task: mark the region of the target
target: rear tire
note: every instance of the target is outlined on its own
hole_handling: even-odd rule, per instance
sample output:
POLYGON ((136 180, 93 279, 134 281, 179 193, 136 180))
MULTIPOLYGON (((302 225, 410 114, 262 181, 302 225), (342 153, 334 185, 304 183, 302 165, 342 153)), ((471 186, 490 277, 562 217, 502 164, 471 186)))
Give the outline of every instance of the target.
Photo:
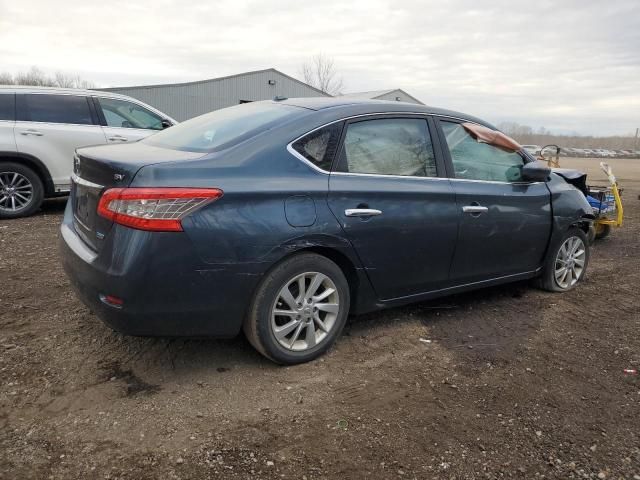
POLYGON ((326 257, 311 253, 302 253, 288 258, 267 273, 256 292, 243 326, 245 334, 251 344, 262 354, 276 363, 291 365, 302 363, 315 359, 327 351, 339 336, 346 322, 349 313, 350 299, 348 282, 340 267, 326 257))
POLYGON ((550 248, 544 264, 542 273, 536 281, 538 287, 551 292, 564 292, 575 288, 585 276, 589 262, 590 250, 587 236, 580 228, 572 227, 550 248))
POLYGON ((44 188, 41 180, 37 174, 29 167, 13 162, 0 162, 0 219, 9 219, 23 217, 31 215, 39 209, 42 203, 44 196, 44 188))

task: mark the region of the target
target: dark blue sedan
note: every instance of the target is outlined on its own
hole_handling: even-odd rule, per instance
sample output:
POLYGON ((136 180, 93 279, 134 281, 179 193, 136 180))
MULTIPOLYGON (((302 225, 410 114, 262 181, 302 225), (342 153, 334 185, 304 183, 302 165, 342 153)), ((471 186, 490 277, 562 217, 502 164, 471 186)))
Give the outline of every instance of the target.
POLYGON ((313 98, 258 102, 224 109, 189 120, 137 143, 79 149, 75 158, 72 193, 61 228, 63 265, 81 299, 110 326, 131 335, 233 337, 243 329, 251 343, 268 358, 285 365, 309 361, 326 351, 338 338, 349 314, 357 314, 491 285, 531 278, 548 291, 569 291, 584 277, 590 253, 587 238, 593 215, 583 194, 486 122, 460 113, 404 103, 313 98))

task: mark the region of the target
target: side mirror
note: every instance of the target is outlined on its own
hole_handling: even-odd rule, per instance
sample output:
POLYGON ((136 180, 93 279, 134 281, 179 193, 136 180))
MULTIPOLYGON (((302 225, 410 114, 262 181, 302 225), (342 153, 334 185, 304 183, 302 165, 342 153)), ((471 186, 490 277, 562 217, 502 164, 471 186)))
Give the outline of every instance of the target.
POLYGON ((161 122, 163 130, 170 127, 174 125, 168 120, 164 118, 161 122))
POLYGON ((522 178, 524 181, 537 182, 544 182, 548 180, 551 170, 544 162, 538 161, 525 163, 522 169, 522 178))

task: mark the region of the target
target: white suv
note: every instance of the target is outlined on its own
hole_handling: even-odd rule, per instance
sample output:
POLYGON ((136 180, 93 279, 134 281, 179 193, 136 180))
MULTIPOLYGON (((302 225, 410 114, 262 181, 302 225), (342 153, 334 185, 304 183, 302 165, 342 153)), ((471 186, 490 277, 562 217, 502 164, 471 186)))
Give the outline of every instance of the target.
POLYGON ((39 208, 44 198, 64 195, 69 192, 75 149, 84 146, 135 141, 178 123, 172 118, 145 104, 129 97, 111 93, 87 90, 32 87, 0 86, 0 218, 15 218, 31 214, 39 208))

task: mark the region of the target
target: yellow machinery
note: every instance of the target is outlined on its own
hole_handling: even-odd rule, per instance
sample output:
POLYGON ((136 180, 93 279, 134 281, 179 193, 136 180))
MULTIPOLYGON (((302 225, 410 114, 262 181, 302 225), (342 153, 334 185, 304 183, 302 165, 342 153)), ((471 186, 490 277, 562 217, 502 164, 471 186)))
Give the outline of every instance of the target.
POLYGON ((610 166, 606 162, 601 162, 600 166, 606 175, 609 181, 609 186, 605 187, 589 186, 590 196, 598 200, 598 204, 592 205, 596 218, 594 222, 596 239, 604 238, 609 234, 612 226, 619 227, 623 225, 623 206, 621 200, 621 191, 618 187, 617 181, 610 166))
MULTIPOLYGON (((613 226, 618 227, 622 226, 623 222, 623 206, 621 200, 621 195, 622 189, 619 188, 615 177, 610 166, 605 162, 601 162, 600 166, 602 170, 607 176, 609 182, 609 186, 588 186, 589 194, 587 198, 592 207, 595 218, 594 222, 595 234, 595 239, 600 239, 608 236, 613 226)), ((546 162, 552 168, 560 168, 560 148, 556 145, 547 145, 540 150, 540 159, 546 162)))

